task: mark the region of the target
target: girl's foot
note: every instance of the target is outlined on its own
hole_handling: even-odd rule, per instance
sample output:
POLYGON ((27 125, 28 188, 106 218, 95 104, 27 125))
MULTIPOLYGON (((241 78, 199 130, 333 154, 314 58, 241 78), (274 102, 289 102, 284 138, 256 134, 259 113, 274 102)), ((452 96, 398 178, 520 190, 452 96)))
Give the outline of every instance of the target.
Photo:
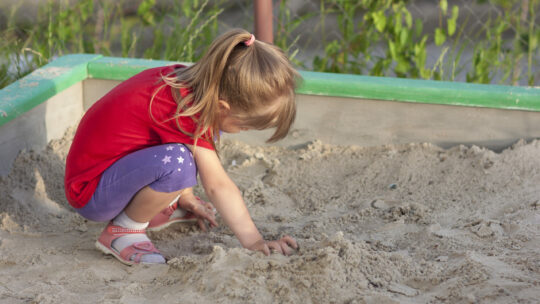
POLYGON ((159 231, 169 226, 174 223, 181 222, 196 222, 197 218, 194 214, 188 211, 178 207, 178 203, 176 202, 163 210, 154 217, 149 223, 147 230, 150 231, 159 231))
POLYGON ((166 263, 165 259, 161 254, 154 246, 147 236, 145 229, 138 229, 128 228, 116 225, 112 222, 107 225, 96 243, 96 247, 106 254, 111 254, 124 264, 130 265, 142 263, 147 264, 162 264, 166 263))
MULTIPOLYGON (((150 231, 159 231, 165 228, 174 223, 183 222, 197 222, 197 216, 193 213, 179 207, 177 200, 175 202, 163 210, 152 219, 149 223, 147 230, 150 231)), ((198 197, 197 196, 198 201, 203 205, 209 204, 198 197)), ((214 214, 217 212, 213 209, 214 214)))

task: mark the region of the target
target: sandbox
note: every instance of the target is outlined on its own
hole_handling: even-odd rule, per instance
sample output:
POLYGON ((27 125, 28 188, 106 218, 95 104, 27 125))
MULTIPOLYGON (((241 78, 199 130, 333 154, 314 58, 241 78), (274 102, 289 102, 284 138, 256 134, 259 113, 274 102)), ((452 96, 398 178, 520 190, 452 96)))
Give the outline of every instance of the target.
POLYGON ((265 255, 244 250, 224 224, 208 233, 201 233, 194 225, 180 224, 150 236, 168 259, 168 265, 127 267, 97 251, 92 245, 104 224, 85 221, 68 206, 63 193, 64 162, 77 121, 89 106, 119 82, 144 69, 173 62, 103 57, 99 55, 68 55, 58 59, 21 80, 0 91, 0 275, 0 303, 137 303, 141 302, 172 303, 487 303, 534 303, 540 296, 540 210, 540 89, 303 72, 304 83, 298 90, 298 118, 289 136, 277 145, 264 145, 265 131, 225 137, 221 145, 222 163, 242 192, 257 226, 267 238, 289 234, 297 239, 301 247, 293 256, 265 255))

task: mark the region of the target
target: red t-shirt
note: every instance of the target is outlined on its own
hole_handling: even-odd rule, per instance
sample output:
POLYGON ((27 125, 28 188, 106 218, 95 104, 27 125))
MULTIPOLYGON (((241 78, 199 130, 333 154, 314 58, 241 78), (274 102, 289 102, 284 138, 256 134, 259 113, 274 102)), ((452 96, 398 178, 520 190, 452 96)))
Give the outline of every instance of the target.
MULTIPOLYGON (((90 200, 99 182, 102 173, 117 160, 130 153, 151 146, 168 143, 181 143, 193 145, 195 141, 191 137, 181 132, 176 125, 175 119, 167 120, 175 114, 177 105, 168 86, 161 89, 154 97, 151 108, 154 119, 150 116, 149 110, 151 97, 162 84, 161 75, 166 75, 182 65, 171 66, 148 69, 123 82, 113 89, 93 105, 85 114, 80 122, 66 161, 65 188, 66 196, 70 204, 76 208, 81 208, 90 200)), ((183 130, 193 134, 196 128, 194 121, 189 117, 184 117, 179 120, 183 130)), ((213 149, 212 144, 201 138, 197 142, 197 146, 213 149)), ((181 89, 180 92, 183 97, 188 94, 188 90, 181 89)))

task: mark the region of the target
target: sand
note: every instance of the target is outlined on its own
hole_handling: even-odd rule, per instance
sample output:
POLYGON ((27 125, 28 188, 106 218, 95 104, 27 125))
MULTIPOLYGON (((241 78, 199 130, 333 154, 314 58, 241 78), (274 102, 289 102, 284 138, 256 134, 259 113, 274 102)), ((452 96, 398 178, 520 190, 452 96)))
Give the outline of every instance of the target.
POLYGON ((540 297, 540 141, 520 142, 499 153, 476 147, 457 146, 446 150, 430 144, 416 144, 378 147, 332 146, 316 141, 288 148, 250 146, 240 142, 226 141, 220 145, 224 166, 243 193, 256 224, 267 239, 289 234, 297 239, 301 248, 290 257, 274 254, 268 257, 241 248, 237 240, 223 224, 208 233, 200 232, 195 225, 179 224, 150 235, 169 262, 161 266, 126 266, 96 250, 93 244, 105 224, 86 221, 71 209, 64 198, 63 185, 64 162, 73 133, 71 129, 63 139, 51 142, 45 151, 22 151, 8 176, 0 180, 0 303, 536 303, 540 297))

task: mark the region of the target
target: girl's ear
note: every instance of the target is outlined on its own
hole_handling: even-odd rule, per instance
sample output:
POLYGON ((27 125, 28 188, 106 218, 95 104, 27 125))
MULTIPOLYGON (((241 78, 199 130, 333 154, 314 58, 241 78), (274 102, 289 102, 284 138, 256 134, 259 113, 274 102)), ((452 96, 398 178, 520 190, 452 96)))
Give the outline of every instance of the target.
POLYGON ((228 114, 230 111, 230 104, 223 100, 219 100, 219 111, 223 114, 228 114))

